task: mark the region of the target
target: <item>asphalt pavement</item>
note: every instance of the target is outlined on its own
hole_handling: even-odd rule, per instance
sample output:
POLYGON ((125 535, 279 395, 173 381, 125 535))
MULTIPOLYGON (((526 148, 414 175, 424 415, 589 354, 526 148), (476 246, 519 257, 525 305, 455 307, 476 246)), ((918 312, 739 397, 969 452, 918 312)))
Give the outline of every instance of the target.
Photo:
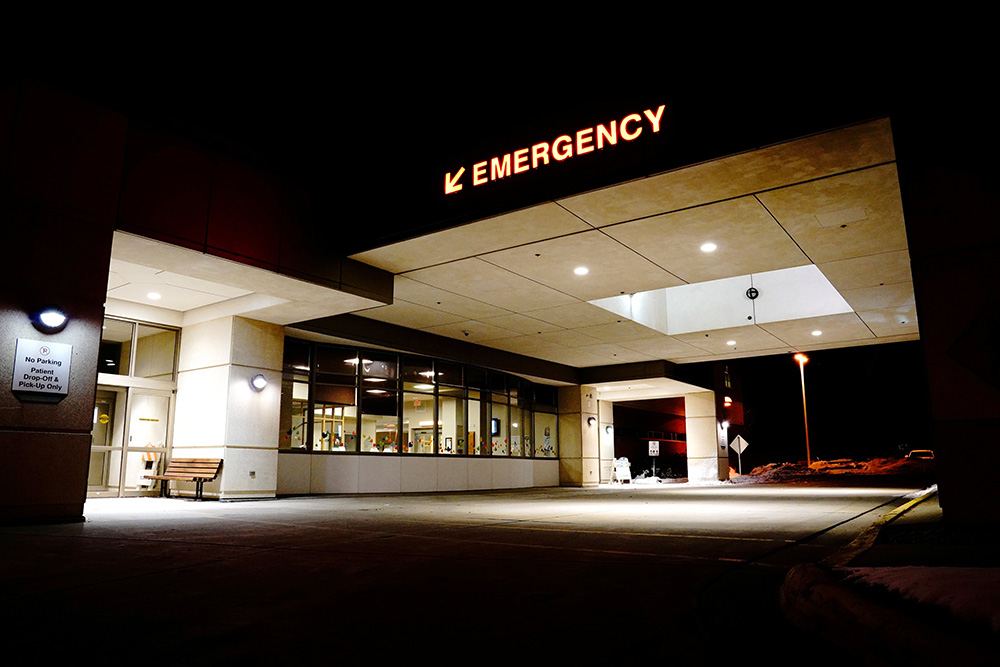
POLYGON ((934 604, 917 604, 857 581, 856 568, 934 568, 938 572, 966 568, 998 573, 1000 546, 989 531, 943 523, 934 490, 765 485, 719 486, 665 485, 661 488, 537 489, 473 493, 292 498, 238 503, 151 498, 89 500, 83 524, 0 526, 0 600, 5 611, 0 640, 12 656, 23 646, 44 662, 66 659, 105 664, 289 664, 293 663, 392 664, 430 657, 438 664, 525 662, 532 664, 634 664, 725 665, 764 658, 772 664, 995 664, 997 635, 987 623, 959 618, 934 604))

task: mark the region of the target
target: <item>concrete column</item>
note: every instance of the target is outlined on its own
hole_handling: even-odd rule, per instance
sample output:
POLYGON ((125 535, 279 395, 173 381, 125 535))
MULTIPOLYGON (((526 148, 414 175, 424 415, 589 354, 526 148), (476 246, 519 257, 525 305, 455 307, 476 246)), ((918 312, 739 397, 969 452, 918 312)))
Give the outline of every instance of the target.
MULTIPOLYGON (((185 327, 181 333, 172 457, 224 458, 223 469, 219 479, 205 486, 205 495, 225 499, 266 498, 276 495, 283 326, 238 317, 226 317, 185 327), (262 391, 254 391, 249 382, 258 373, 263 374, 269 383, 262 391)), ((194 484, 179 486, 182 492, 193 492, 194 484)))
POLYGON ((569 386, 559 388, 559 434, 560 486, 597 486, 600 480, 600 454, 598 436, 598 404, 595 387, 587 386, 569 386), (594 419, 594 425, 587 424, 590 418, 594 419))
POLYGON ((598 401, 599 427, 600 479, 601 484, 611 483, 615 454, 614 448, 613 411, 613 403, 608 401, 598 401))
POLYGON ((688 480, 693 481, 715 481, 728 479, 728 459, 726 455, 728 448, 721 447, 719 425, 716 417, 714 392, 708 391, 685 395, 685 409, 687 438, 688 480))

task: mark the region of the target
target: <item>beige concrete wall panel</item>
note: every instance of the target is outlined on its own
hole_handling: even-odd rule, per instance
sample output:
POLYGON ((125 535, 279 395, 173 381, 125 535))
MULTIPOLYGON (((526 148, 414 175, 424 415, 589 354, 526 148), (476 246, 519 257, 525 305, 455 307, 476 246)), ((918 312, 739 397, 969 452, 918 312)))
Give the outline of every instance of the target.
POLYGON ((889 337, 904 337, 908 340, 913 339, 919 334, 915 305, 878 310, 859 310, 857 314, 871 330, 883 342, 887 342, 889 337))
POLYGON ((517 333, 512 331, 473 320, 465 320, 457 322, 426 327, 422 330, 435 334, 475 343, 517 337, 517 333))
POLYGON ((401 479, 400 488, 402 492, 438 492, 438 478, 437 461, 436 457, 404 456, 401 462, 401 479))
POLYGON ((912 283, 909 254, 907 250, 890 251, 818 264, 818 267, 832 284, 842 293, 849 290, 899 283, 912 283))
POLYGON ((583 300, 589 300, 618 295, 623 291, 630 293, 683 284, 682 280, 647 259, 637 251, 623 245, 599 231, 591 231, 482 255, 482 259, 495 265, 583 300), (590 272, 582 276, 574 274, 574 270, 581 266, 587 267, 590 272), (616 269, 620 266, 627 266, 631 269, 626 274, 616 269))
POLYGON ((681 334, 673 337, 677 340, 715 355, 733 354, 738 357, 750 351, 780 350, 788 346, 784 342, 767 332, 764 328, 755 326, 747 326, 681 334), (731 340, 737 343, 729 346, 731 340))
POLYGON ((685 414, 687 418, 702 417, 709 417, 714 419, 716 415, 715 404, 715 397, 714 392, 710 391, 690 393, 684 395, 684 404, 685 414))
POLYGON ((182 330, 178 366, 179 371, 184 371, 210 367, 230 363, 232 356, 233 330, 234 323, 232 317, 225 317, 188 326, 182 330))
POLYGON ((486 318, 481 320, 486 324, 506 329, 519 334, 527 335, 531 335, 560 330, 559 326, 525 315, 511 313, 495 317, 486 318))
MULTIPOLYGON (((360 456, 346 455, 318 455, 314 454, 302 457, 310 460, 310 467, 309 476, 311 493, 359 493, 360 456)), ((279 455, 279 462, 283 459, 289 457, 279 455)))
POLYGON ((573 297, 476 258, 471 258, 447 264, 419 270, 406 274, 412 279, 514 312, 520 312, 571 304, 576 301, 573 297))
POLYGON ((874 335, 855 312, 800 320, 794 320, 762 324, 758 326, 787 345, 804 349, 816 349, 811 346, 819 344, 831 344, 874 338, 874 335), (814 331, 823 332, 818 336, 813 335, 814 331))
POLYGON ((759 202, 753 196, 715 203, 604 228, 605 232, 687 283, 697 283, 808 264, 809 260, 759 202), (704 253, 699 248, 706 242, 716 243, 717 249, 711 253, 704 253), (753 251, 747 252, 752 243, 753 251))
POLYGON ((265 498, 274 497, 277 487, 277 450, 256 450, 227 447, 223 455, 224 461, 220 479, 220 491, 222 499, 233 498, 265 498))
POLYGON ((590 227, 556 204, 546 203, 540 205, 512 212, 470 224, 353 255, 352 259, 397 273, 469 257, 482 253, 590 229, 590 227))
POLYGON ((584 482, 583 470, 584 466, 582 459, 578 458, 569 459, 567 458, 560 458, 559 463, 559 486, 566 486, 575 487, 583 486, 584 482))
POLYGON ((789 182, 800 182, 895 160, 888 118, 871 122, 705 163, 608 188, 560 200, 559 204, 596 227, 698 205, 707 201, 717 201, 782 186, 789 182))
POLYGON ((226 445, 273 449, 277 447, 274 435, 279 432, 281 389, 280 374, 275 371, 264 371, 265 376, 270 376, 267 386, 256 392, 250 384, 251 379, 263 369, 235 365, 230 367, 228 408, 225 415, 226 445))
POLYGON ((561 458, 568 459, 578 459, 582 456, 583 448, 580 413, 559 414, 559 453, 561 458))
POLYGON ((489 458, 483 457, 470 458, 468 462, 468 489, 473 490, 489 489, 493 488, 493 467, 489 458))
POLYGON ((237 316, 233 321, 233 328, 232 363, 280 372, 282 367, 282 359, 284 336, 284 327, 276 324, 249 319, 237 316))
POLYGON ((438 459, 437 474, 437 486, 439 491, 452 491, 465 490, 471 488, 469 484, 469 459, 465 457, 456 457, 446 457, 438 459))
POLYGON ((719 481, 720 462, 718 458, 714 457, 706 457, 704 458, 694 457, 688 456, 688 479, 692 482, 708 482, 719 481))
POLYGON ((508 310, 494 306, 460 294, 415 280, 405 276, 395 276, 394 296, 396 299, 424 306, 438 312, 456 316, 462 319, 471 319, 484 320, 491 317, 495 317, 511 314, 508 310))
POLYGON ((358 311, 356 314, 367 318, 413 328, 422 328, 464 321, 463 317, 421 305, 396 299, 392 305, 358 311))
MULTIPOLYGON (((174 449, 191 446, 200 447, 208 446, 221 447, 226 444, 228 415, 230 366, 216 366, 182 372, 178 374, 174 421, 173 443, 174 449)), ((272 444, 275 430, 270 435, 266 444, 272 444)))
MULTIPOLYGON (((279 452, 277 464, 277 495, 292 495, 307 494, 311 492, 311 456, 304 454, 297 454, 279 452)), ((355 483, 355 493, 357 488, 355 483)))
POLYGON ((907 246, 897 172, 894 163, 763 193, 758 197, 813 262, 822 263, 869 255, 874 251, 884 252, 905 250, 907 246))
POLYGON ((559 473, 560 469, 558 460, 531 460, 533 486, 537 487, 558 486, 560 481, 559 473))
POLYGON ((905 282, 871 287, 860 288, 841 292, 845 300, 857 311, 896 308, 915 308, 915 300, 912 282, 905 282))
POLYGON ((401 461, 399 456, 385 455, 384 457, 368 456, 359 457, 359 493, 399 493, 401 489, 401 461))
POLYGON ((718 433, 718 425, 715 418, 703 417, 687 417, 686 422, 687 451, 689 458, 718 458, 720 451, 718 433))
POLYGON ((581 395, 579 386, 573 384, 573 386, 558 387, 558 409, 560 414, 566 413, 581 412, 581 395))

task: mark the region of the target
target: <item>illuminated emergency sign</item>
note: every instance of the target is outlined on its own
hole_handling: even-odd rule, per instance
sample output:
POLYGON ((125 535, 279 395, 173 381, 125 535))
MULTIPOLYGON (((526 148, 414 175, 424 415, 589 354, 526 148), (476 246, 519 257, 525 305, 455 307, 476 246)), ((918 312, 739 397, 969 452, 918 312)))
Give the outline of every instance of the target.
POLYGON ((473 187, 550 165, 550 161, 561 162, 575 156, 579 156, 618 144, 619 140, 629 142, 638 139, 647 127, 653 133, 659 133, 665 105, 660 105, 656 110, 648 109, 605 123, 579 130, 573 134, 564 134, 549 142, 543 142, 473 164, 469 171, 462 165, 455 173, 447 172, 444 179, 445 195, 460 192, 469 181, 473 187))

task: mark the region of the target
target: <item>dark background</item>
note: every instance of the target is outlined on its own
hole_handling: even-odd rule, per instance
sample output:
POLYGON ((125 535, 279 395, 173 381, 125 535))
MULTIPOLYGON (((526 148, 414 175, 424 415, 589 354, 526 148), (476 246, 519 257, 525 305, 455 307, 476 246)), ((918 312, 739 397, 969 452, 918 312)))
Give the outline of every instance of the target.
MULTIPOLYGON (((456 45, 457 52, 429 51, 410 41, 378 48, 377 57, 366 51, 327 50, 321 45, 283 50, 271 42, 248 39, 212 54, 186 51, 182 42, 153 55, 150 51, 110 53, 108 44, 70 54, 22 51, 0 71, 7 78, 30 77, 234 157, 293 184, 308 194, 315 218, 327 227, 344 254, 583 190, 893 112, 898 105, 913 103, 913 94, 882 86, 874 93, 867 77, 810 78, 789 91, 753 90, 722 84, 683 91, 663 64, 619 58, 590 67, 590 60, 476 58, 456 45), (662 134, 607 159, 569 161, 484 187, 467 198, 444 198, 441 185, 445 172, 659 104, 667 105, 662 134)), ((930 446, 926 383, 920 342, 888 344, 811 353, 806 378, 813 459, 886 456, 930 446)), ((790 355, 728 361, 744 407, 745 425, 730 429, 731 439, 740 433, 750 442, 743 469, 766 462, 804 459, 799 371, 790 355)))

